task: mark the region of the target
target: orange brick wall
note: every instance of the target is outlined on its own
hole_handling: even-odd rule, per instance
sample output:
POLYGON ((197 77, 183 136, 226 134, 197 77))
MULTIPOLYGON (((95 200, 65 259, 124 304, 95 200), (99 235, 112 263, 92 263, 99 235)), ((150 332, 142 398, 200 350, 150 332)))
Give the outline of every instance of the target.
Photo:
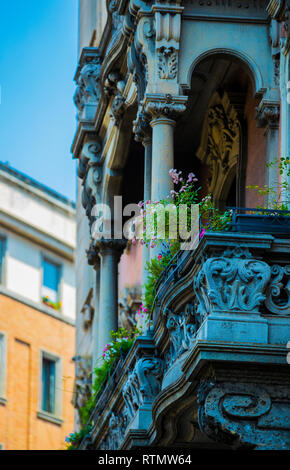
POLYGON ((75 328, 67 324, 34 309, 4 295, 0 295, 0 332, 6 333, 7 346, 6 405, 0 404, 0 442, 6 450, 56 450, 65 448, 64 437, 74 430, 74 409, 71 403, 72 397, 74 374, 74 365, 73 361, 75 342, 75 328), (40 375, 40 353, 42 349, 62 358, 62 425, 55 424, 36 417, 39 409, 39 398, 41 390, 40 375))

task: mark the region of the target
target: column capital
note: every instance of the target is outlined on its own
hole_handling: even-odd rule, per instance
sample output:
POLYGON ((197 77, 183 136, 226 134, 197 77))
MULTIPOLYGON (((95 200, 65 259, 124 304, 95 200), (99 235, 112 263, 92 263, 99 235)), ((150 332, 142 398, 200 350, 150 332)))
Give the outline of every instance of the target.
POLYGON ((186 111, 186 105, 189 97, 183 96, 177 96, 169 94, 147 94, 143 101, 143 106, 146 114, 150 116, 151 121, 157 118, 165 118, 175 120, 186 111))
POLYGON ((102 239, 94 241, 94 245, 98 251, 98 252, 101 257, 103 256, 110 255, 114 255, 120 258, 127 244, 127 240, 123 239, 106 239, 102 238, 102 239))

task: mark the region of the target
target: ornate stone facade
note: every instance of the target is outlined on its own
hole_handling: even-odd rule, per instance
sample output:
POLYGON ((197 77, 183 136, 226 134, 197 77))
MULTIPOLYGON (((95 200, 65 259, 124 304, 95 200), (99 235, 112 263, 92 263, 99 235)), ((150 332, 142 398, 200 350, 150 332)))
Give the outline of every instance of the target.
MULTIPOLYGON (((76 76, 77 88, 75 101, 79 110, 78 127, 72 148, 82 185, 82 201, 91 229, 99 220, 93 209, 97 201, 103 204, 114 214, 114 196, 122 196, 127 203, 142 199, 153 201, 167 198, 173 188, 168 170, 175 168, 197 172, 202 194, 212 193, 217 206, 238 204, 245 200, 245 187, 256 175, 262 183, 275 189, 278 177, 285 183, 289 175, 285 171, 280 175, 269 164, 278 153, 289 155, 289 110, 285 80, 289 80, 289 60, 288 1, 210 2, 195 2, 184 0, 115 0, 107 2, 107 22, 97 42, 92 35, 91 47, 83 49, 76 76)), ((113 449, 129 449, 140 446, 171 446, 186 445, 193 448, 228 448, 277 449, 290 448, 289 400, 285 344, 290 340, 289 309, 289 240, 285 231, 212 232, 208 230, 195 250, 180 251, 156 284, 153 323, 144 336, 138 337, 128 355, 118 363, 110 381, 105 384, 94 412, 90 448, 113 449)), ((113 217, 100 240, 90 234, 87 249, 88 263, 94 267, 94 287, 93 348, 95 357, 100 356, 105 343, 110 341, 110 330, 133 327, 139 299, 132 299, 129 289, 118 292, 118 262, 121 275, 136 270, 135 282, 139 286, 137 254, 131 266, 123 254, 126 244, 118 227, 118 217, 113 217)), ((155 252, 143 248, 143 278, 146 282, 145 264, 155 252)), ((263 205, 271 205, 269 197, 263 200, 263 205)), ((135 285, 122 280, 122 285, 135 285)))

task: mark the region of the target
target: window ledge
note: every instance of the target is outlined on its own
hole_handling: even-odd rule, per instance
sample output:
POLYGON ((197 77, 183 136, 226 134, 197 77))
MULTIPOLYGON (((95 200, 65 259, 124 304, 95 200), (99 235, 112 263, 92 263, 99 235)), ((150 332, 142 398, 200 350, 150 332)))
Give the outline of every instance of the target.
POLYGON ((7 399, 5 398, 0 396, 0 404, 5 405, 7 404, 7 399))
POLYGON ((52 423, 56 424, 60 426, 63 424, 63 420, 60 418, 52 414, 48 413, 44 411, 38 411, 37 413, 37 417, 46 421, 48 421, 52 423))

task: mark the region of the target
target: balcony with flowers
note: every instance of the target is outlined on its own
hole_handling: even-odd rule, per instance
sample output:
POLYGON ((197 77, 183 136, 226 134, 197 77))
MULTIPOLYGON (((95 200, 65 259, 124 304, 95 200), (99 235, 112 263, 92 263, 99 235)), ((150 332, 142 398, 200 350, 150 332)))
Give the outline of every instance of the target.
MULTIPOLYGON (((197 178, 191 172, 187 177, 172 169, 170 173, 175 186, 170 199, 157 202, 165 207, 173 201, 177 210, 179 224, 181 219, 181 206, 198 205, 199 212, 197 237, 189 249, 184 249, 181 240, 168 237, 169 225, 165 229, 165 238, 159 243, 146 219, 146 210, 154 211, 158 203, 140 202, 140 218, 144 220, 142 243, 147 243, 156 254, 147 265, 148 277, 144 289, 144 300, 138 311, 136 327, 129 331, 122 329, 112 335, 112 342, 105 346, 101 363, 96 369, 92 396, 83 412, 84 432, 73 447, 83 449, 130 449, 145 446, 182 446, 194 448, 219 448, 283 449, 289 447, 290 422, 289 367, 287 363, 287 346, 290 336, 289 252, 290 248, 289 212, 281 198, 274 203, 276 207, 247 209, 232 208, 221 211, 216 208, 210 194, 200 198, 197 178)), ((187 221, 191 220, 192 213, 186 210, 185 215, 187 221)), ((254 190, 269 192, 269 188, 254 188, 254 190)))

